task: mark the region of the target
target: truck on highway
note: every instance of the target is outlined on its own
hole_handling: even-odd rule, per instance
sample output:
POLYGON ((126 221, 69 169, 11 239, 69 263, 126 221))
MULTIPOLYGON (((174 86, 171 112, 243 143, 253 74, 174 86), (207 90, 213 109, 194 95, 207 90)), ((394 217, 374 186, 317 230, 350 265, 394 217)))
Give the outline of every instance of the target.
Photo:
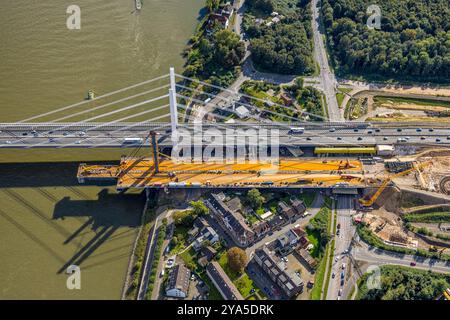
POLYGON ((123 139, 123 143, 124 145, 131 144, 139 144, 143 142, 143 139, 142 138, 134 137, 132 138, 125 138, 123 139))
POLYGON ((288 133, 289 134, 300 134, 304 133, 305 129, 306 128, 300 127, 291 127, 288 133))

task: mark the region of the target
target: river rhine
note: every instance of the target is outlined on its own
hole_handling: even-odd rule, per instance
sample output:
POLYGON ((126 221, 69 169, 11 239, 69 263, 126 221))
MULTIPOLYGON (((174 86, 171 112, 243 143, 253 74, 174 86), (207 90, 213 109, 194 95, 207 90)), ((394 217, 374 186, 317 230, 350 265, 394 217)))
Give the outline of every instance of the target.
MULTIPOLYGON (((134 0, 76 0, 72 1, 62 0, 41 1, 33 0, 4 1, 0 13, 0 123, 17 121, 83 100, 87 90, 92 89, 99 95, 135 84, 167 73, 170 65, 180 70, 183 64, 181 54, 199 19, 204 0, 144 0, 141 12, 134 12, 134 0), (81 9, 81 30, 68 30, 66 26, 67 6, 77 4, 81 9)), ((117 160, 124 150, 2 150, 0 156, 0 299, 119 299, 144 200, 138 195, 116 195, 114 187, 79 186, 75 177, 78 161, 101 160, 117 160), (81 290, 67 290, 66 285, 67 275, 64 270, 70 263, 81 267, 81 290)))

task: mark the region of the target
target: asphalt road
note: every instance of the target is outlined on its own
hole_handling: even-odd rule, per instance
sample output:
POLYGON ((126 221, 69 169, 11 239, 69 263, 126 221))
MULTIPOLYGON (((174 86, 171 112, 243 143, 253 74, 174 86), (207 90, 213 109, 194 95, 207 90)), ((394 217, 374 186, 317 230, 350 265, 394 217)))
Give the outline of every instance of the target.
MULTIPOLYGON (((0 125, 0 148, 60 147, 135 147, 143 143, 148 144, 147 138, 150 130, 155 130, 160 134, 159 144, 163 146, 171 146, 169 123, 144 126, 137 126, 132 127, 128 124, 109 126, 99 124, 95 125, 75 126, 59 125, 55 124, 38 126, 28 125, 0 125), (124 144, 124 138, 142 138, 141 142, 124 144)), ((370 127, 363 129, 358 129, 356 125, 330 127, 319 125, 309 125, 302 134, 289 134, 290 125, 261 125, 260 128, 279 129, 279 143, 283 146, 372 146, 378 144, 450 145, 450 128, 427 128, 411 127, 407 128, 391 127, 370 127), (406 142, 398 142, 398 138, 405 138, 406 142)), ((203 138, 211 134, 206 130, 210 128, 223 129, 214 125, 203 125, 203 138)), ((247 129, 249 125, 237 125, 223 127, 238 129, 247 129)), ((235 137, 243 133, 234 132, 235 137)))
POLYGON ((411 267, 411 263, 415 263, 414 268, 434 271, 432 272, 437 272, 450 274, 450 261, 445 262, 443 261, 416 256, 407 255, 386 251, 371 247, 361 241, 358 246, 353 248, 352 253, 353 257, 357 260, 368 262, 369 264, 378 266, 387 265, 397 265, 411 267))
POLYGON ((348 270, 351 266, 348 256, 342 252, 349 249, 350 243, 355 231, 355 229, 351 221, 351 217, 354 212, 353 207, 353 196, 339 196, 337 200, 337 224, 340 224, 339 235, 335 234, 335 247, 331 273, 335 275, 330 281, 326 299, 329 300, 334 300, 338 299, 340 289, 342 289, 341 299, 345 298, 344 294, 344 290, 346 286, 348 270), (344 272, 344 285, 341 287, 341 273, 344 272), (345 269, 342 268, 343 264, 345 264, 345 269))
POLYGON ((315 59, 319 65, 320 71, 320 76, 328 110, 328 117, 330 121, 344 121, 343 116, 338 106, 336 95, 337 82, 333 72, 330 67, 327 55, 326 47, 324 41, 324 32, 321 23, 320 14, 319 0, 312 0, 312 15, 313 19, 312 24, 314 47, 314 55, 315 59))

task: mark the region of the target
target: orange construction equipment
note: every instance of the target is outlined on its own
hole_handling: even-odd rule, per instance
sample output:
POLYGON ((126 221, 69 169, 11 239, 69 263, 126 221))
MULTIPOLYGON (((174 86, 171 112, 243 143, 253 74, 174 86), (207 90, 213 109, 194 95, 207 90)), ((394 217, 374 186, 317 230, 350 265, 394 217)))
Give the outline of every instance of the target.
POLYGON ((427 161, 420 164, 411 168, 393 175, 384 180, 381 185, 375 193, 368 199, 362 199, 364 198, 359 199, 360 204, 366 207, 369 207, 373 205, 373 204, 378 198, 384 190, 389 184, 392 180, 398 177, 403 176, 413 171, 422 169, 432 163, 431 161, 427 161))

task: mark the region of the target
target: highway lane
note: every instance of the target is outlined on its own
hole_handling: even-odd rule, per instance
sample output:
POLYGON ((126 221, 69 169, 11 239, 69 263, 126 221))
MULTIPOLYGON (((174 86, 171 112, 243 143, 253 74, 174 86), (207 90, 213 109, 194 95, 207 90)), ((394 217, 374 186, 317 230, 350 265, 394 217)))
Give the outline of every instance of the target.
MULTIPOLYGON (((154 130, 160 134, 160 145, 165 146, 171 145, 170 136, 170 123, 138 124, 118 124, 110 125, 89 123, 81 125, 74 125, 68 128, 60 124, 0 124, 0 148, 9 147, 91 147, 96 146, 113 147, 122 146, 125 138, 141 138, 143 142, 148 137, 149 131, 154 130)), ((290 134, 288 125, 262 124, 258 128, 271 129, 278 129, 280 145, 293 146, 372 146, 378 144, 450 145, 450 128, 444 127, 429 128, 416 126, 407 128, 393 127, 373 127, 363 128, 359 125, 344 126, 340 125, 332 126, 305 126, 302 134, 290 134), (399 143, 400 138, 407 139, 399 143)), ((207 124, 202 126, 204 138, 211 134, 207 130, 212 128, 224 131, 222 127, 218 127, 213 124, 207 124)), ((227 125, 226 128, 237 130, 241 129, 256 128, 250 124, 237 124, 235 125, 227 125)), ((193 129, 192 125, 178 126, 187 130, 193 129)), ((241 136, 243 132, 234 132, 234 136, 241 136)))
MULTIPOLYGON (((449 130, 443 130, 422 134, 406 134, 392 132, 370 135, 364 133, 338 132, 338 131, 331 133, 324 131, 317 130, 306 133, 301 136, 296 136, 288 135, 286 132, 280 131, 279 136, 279 146, 293 146, 306 147, 321 146, 325 147, 338 146, 347 146, 351 147, 366 146, 374 146, 378 144, 397 145, 423 145, 450 146, 449 130), (400 138, 407 140, 399 142, 400 138)), ((136 145, 147 144, 148 131, 141 132, 129 131, 125 131, 118 134, 111 134, 106 131, 94 131, 84 134, 76 132, 55 132, 51 134, 43 134, 37 133, 35 137, 32 134, 24 132, 2 131, 0 134, 0 148, 35 147, 89 147, 98 146, 108 147, 127 146, 124 142, 125 138, 142 138, 141 142, 136 143, 136 145)), ((160 146, 171 146, 170 133, 163 132, 159 140, 160 146)), ((208 133, 203 133, 203 141, 207 143, 208 133)), ((238 137, 237 132, 233 136, 238 137)))

